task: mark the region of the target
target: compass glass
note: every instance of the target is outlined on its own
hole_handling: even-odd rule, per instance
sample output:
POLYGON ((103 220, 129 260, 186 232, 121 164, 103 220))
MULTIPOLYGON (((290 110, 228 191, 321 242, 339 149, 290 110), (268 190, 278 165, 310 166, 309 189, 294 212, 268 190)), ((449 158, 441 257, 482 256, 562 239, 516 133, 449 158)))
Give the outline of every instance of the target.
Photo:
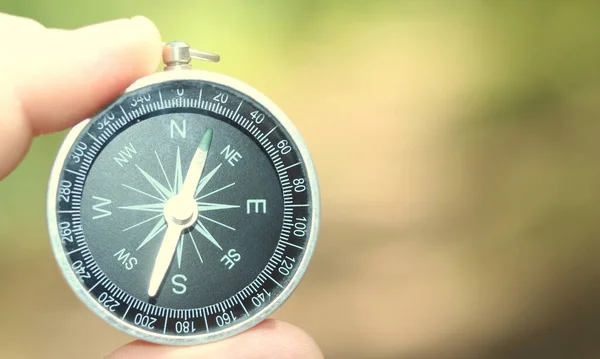
POLYGON ((144 87, 124 95, 88 123, 71 143, 55 187, 55 227, 66 269, 76 277, 75 290, 111 323, 162 338, 200 336, 222 332, 246 322, 282 300, 282 294, 297 284, 296 274, 307 254, 313 219, 310 176, 299 147, 282 123, 265 107, 250 97, 228 86, 199 80, 173 80, 144 87))

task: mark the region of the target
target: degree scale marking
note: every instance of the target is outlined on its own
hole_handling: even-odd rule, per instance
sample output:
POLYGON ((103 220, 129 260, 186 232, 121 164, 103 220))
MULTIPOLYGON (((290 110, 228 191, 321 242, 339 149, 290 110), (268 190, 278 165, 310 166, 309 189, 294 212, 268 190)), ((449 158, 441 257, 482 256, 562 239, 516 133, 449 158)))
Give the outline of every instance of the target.
MULTIPOLYGON (((261 144, 268 152, 268 156, 271 160, 277 171, 283 188, 289 188, 289 182, 286 170, 301 163, 292 164, 285 169, 279 153, 275 151, 275 147, 266 137, 276 130, 277 126, 273 127, 266 133, 258 129, 253 123, 243 116, 237 113, 242 106, 243 100, 239 101, 236 112, 221 106, 212 106, 212 111, 222 115, 232 121, 237 123, 245 129, 252 128, 252 137, 261 139, 261 144)), ((260 272, 259 276, 236 294, 225 300, 227 308, 233 307, 233 302, 237 302, 242 308, 247 315, 249 315, 243 301, 253 293, 257 292, 264 281, 261 277, 265 275, 271 278, 270 274, 272 270, 267 271, 268 267, 276 268, 269 261, 264 270, 260 272), (253 290, 248 291, 249 287, 253 290)), ((73 174, 79 178, 86 178, 90 168, 91 160, 87 161, 84 158, 77 171, 65 167, 65 171, 73 174)), ((97 281, 89 290, 91 292, 100 284, 108 282, 108 278, 100 271, 95 262, 92 261, 94 266, 88 264, 86 268, 91 271, 93 267, 97 281)), ((118 131, 121 126, 120 121, 118 121, 120 126, 115 126, 112 122, 102 133, 101 140, 95 140, 103 144, 112 139, 112 134, 118 131)), ((128 311, 130 307, 144 307, 144 312, 148 312, 152 307, 152 311, 156 310, 161 311, 158 307, 138 300, 137 298, 129 297, 128 311)), ((213 312, 221 306, 223 306, 223 301, 204 308, 188 309, 184 310, 186 316, 194 312, 199 310, 205 313, 207 311, 213 312)), ((145 109, 140 111, 133 110, 129 112, 124 111, 124 117, 117 120, 122 120, 123 125, 135 120, 137 117, 132 116, 141 112, 146 112, 145 109)), ((156 101, 141 105, 150 109, 155 108, 165 108, 156 101)), ((119 292, 120 296, 125 295, 115 285, 111 283, 113 285, 105 289, 110 293, 119 292)), ((199 101, 195 102, 200 107, 210 110, 210 106, 202 106, 203 103, 209 103, 201 100, 202 92, 201 88, 199 96, 199 101)), ((284 200, 294 199, 290 191, 285 191, 281 194, 284 200)), ((73 190, 74 195, 81 197, 83 190, 80 188, 73 190)), ((94 148, 90 148, 86 154, 89 156, 90 154, 95 155, 98 149, 94 148)), ((206 330, 209 331, 208 320, 208 315, 202 315, 204 318, 206 330)), ((192 101, 183 102, 182 108, 191 107, 192 101)), ((80 214, 81 208, 76 209, 74 214, 80 214)), ((166 329, 168 315, 166 316, 164 326, 166 329)), ((287 239, 289 235, 281 234, 287 239)), ((298 246, 293 246, 299 249, 304 249, 298 246)), ((273 280, 280 286, 282 286, 277 281, 273 280)), ((123 302, 119 305, 126 305, 123 302)), ((299 206, 309 206, 307 204, 299 206)), ((122 318, 126 318, 127 313, 122 318)))

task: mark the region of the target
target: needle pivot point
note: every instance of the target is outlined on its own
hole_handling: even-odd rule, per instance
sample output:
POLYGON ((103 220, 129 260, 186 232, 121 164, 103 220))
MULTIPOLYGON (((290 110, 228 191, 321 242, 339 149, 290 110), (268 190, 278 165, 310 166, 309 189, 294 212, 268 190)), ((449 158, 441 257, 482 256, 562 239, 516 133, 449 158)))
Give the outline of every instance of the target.
POLYGON ((198 210, 196 201, 192 198, 188 198, 178 195, 169 199, 165 205, 164 212, 165 218, 168 222, 172 222, 183 227, 189 227, 197 220, 198 210))

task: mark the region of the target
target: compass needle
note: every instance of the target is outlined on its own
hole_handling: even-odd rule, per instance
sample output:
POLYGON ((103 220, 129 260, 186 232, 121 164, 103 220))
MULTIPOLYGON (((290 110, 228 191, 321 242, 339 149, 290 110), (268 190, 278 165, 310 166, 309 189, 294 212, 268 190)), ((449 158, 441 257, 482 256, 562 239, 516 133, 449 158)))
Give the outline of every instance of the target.
MULTIPOLYGON (((180 185, 181 171, 181 160, 179 146, 177 150, 175 184, 178 194, 168 200, 164 208, 164 215, 167 222, 167 229, 157 255, 151 276, 148 288, 148 295, 152 297, 156 296, 159 288, 163 281, 179 243, 182 232, 196 221, 198 214, 198 208, 194 198, 195 190, 202 175, 205 165, 212 138, 212 129, 208 128, 204 133, 192 159, 183 182, 180 185)), ((177 257, 179 266, 181 266, 181 254, 178 253, 177 257)))
POLYGON ((171 263, 173 255, 177 247, 179 238, 182 232, 181 227, 177 226, 167 226, 167 229, 160 247, 158 256, 156 258, 153 270, 151 276, 148 288, 148 297, 155 297, 163 281, 163 279, 171 263))
MULTIPOLYGON (((213 132, 209 127, 205 132, 193 157, 184 182, 180 192, 180 195, 193 198, 197 187, 198 187, 205 165, 212 138, 213 132)), ((218 167, 217 167, 210 176, 215 173, 218 167)))
POLYGON ((104 108, 72 129, 65 138, 54 162, 47 192, 47 221, 53 251, 65 278, 75 294, 97 315, 116 328, 145 341, 169 345, 201 344, 228 338, 252 327, 274 312, 294 290, 305 272, 316 243, 320 215, 319 192, 315 171, 307 149, 296 128, 282 111, 259 91, 230 77, 212 72, 191 69, 191 58, 217 60, 218 56, 193 50, 184 42, 170 42, 163 46, 164 71, 140 78, 104 108))

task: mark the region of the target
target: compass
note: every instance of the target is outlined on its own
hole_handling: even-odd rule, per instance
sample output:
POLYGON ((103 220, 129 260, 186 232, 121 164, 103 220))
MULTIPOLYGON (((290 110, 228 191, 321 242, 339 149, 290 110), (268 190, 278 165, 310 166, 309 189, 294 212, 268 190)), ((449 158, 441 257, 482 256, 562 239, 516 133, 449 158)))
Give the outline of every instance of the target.
POLYGON ((235 335, 259 323, 279 307, 295 289, 307 267, 316 243, 319 219, 319 196, 315 170, 304 142, 293 124, 277 106, 258 91, 235 79, 220 74, 191 69, 191 58, 218 62, 219 56, 193 50, 184 42, 169 42, 163 48, 164 71, 140 79, 104 110, 73 128, 61 146, 51 172, 47 197, 47 216, 50 239, 57 262, 66 280, 75 293, 95 314, 125 333, 155 343, 177 345, 204 343, 235 335))

